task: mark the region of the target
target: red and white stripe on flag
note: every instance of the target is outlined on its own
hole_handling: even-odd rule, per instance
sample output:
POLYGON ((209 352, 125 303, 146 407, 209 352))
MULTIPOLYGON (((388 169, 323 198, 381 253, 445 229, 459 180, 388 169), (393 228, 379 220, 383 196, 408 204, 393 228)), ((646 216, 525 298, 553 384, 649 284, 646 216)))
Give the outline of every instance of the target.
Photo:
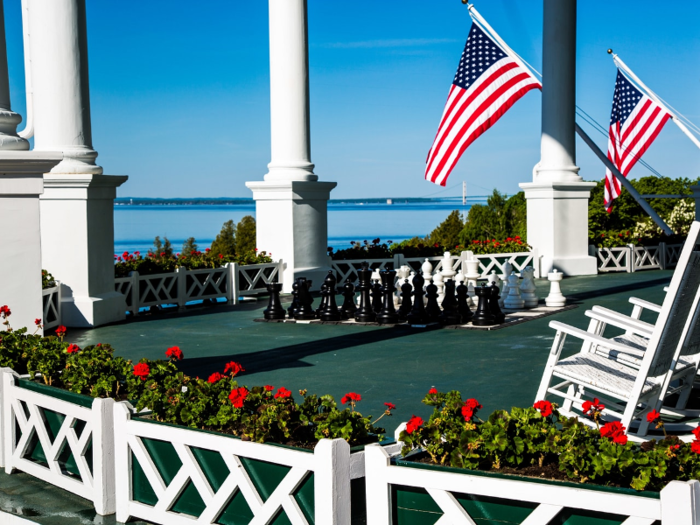
MULTIPOLYGON (((608 148, 608 157, 622 175, 626 177, 632 168, 647 150, 658 135, 671 115, 649 97, 641 92, 622 72, 618 70, 610 122, 608 148)), ((621 193, 621 182, 606 168, 604 195, 604 203, 608 212, 612 212, 613 202, 621 193)))
POLYGON ((531 89, 541 88, 540 82, 535 79, 531 73, 512 58, 476 24, 473 23, 456 73, 433 145, 428 155, 425 175, 425 179, 445 187, 447 179, 461 156, 470 144, 493 125, 512 105, 531 89))

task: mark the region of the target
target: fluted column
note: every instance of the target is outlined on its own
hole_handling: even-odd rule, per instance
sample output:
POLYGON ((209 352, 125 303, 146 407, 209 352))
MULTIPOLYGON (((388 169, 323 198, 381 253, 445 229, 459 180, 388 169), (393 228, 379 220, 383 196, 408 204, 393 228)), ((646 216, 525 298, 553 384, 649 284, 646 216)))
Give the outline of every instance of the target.
POLYGON ((22 117, 11 110, 9 80, 6 46, 4 11, 3 0, 0 0, 0 150, 29 150, 29 142, 21 138, 17 134, 17 125, 22 121, 22 117))
POLYGON ((113 204, 117 187, 127 180, 127 176, 107 176, 95 162, 97 154, 92 145, 87 47, 86 0, 28 0, 29 32, 34 109, 35 151, 60 151, 63 160, 44 176, 44 193, 41 197, 41 226, 43 266, 62 282, 62 304, 65 326, 97 326, 125 318, 124 296, 115 292, 113 259, 114 249, 113 204))
POLYGON ((256 205, 257 243, 259 249, 272 253, 273 258, 285 260, 284 291, 290 291, 293 280, 300 275, 313 280, 315 290, 319 287, 329 267, 327 253, 327 203, 331 190, 336 186, 336 182, 319 182, 311 160, 310 131, 307 0, 269 0, 271 132, 271 161, 263 181, 249 182, 245 185, 252 190, 256 205))
POLYGON ((538 250, 541 260, 541 275, 547 274, 554 267, 569 275, 589 275, 597 272, 595 259, 588 256, 588 199, 595 184, 583 182, 576 164, 575 133, 576 81, 576 0, 544 0, 542 116, 541 159, 533 171, 533 182, 521 184, 527 200, 527 242, 538 250))

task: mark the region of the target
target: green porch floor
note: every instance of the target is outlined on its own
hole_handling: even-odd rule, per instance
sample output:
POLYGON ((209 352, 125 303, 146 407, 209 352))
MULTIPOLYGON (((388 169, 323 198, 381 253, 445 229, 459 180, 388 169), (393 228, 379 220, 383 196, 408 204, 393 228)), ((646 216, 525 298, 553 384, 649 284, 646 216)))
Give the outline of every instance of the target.
MULTIPOLYGON (((630 295, 656 302, 663 300, 663 289, 672 275, 672 271, 649 271, 630 274, 608 274, 564 279, 562 291, 578 308, 495 331, 402 328, 388 328, 375 326, 311 325, 253 322, 261 317, 268 300, 232 306, 221 305, 193 308, 183 314, 160 312, 115 325, 89 330, 69 330, 67 339, 81 346, 103 342, 112 344, 118 354, 136 361, 141 357, 164 358, 167 347, 178 345, 186 355, 180 367, 190 375, 204 377, 223 368, 230 359, 240 362, 247 371, 240 376, 240 383, 250 386, 267 384, 289 388, 294 393, 303 388, 313 393, 334 395, 337 401, 347 392, 358 392, 363 398, 357 409, 366 414, 381 414, 385 402, 392 402, 398 407, 393 418, 384 421, 389 432, 413 414, 425 416, 431 411, 419 402, 432 385, 442 391, 459 390, 464 396, 478 398, 487 414, 496 409, 530 405, 533 401, 554 333, 547 323, 555 319, 583 328, 587 327, 586 309, 597 304, 623 312, 631 312, 630 295)), ((549 284, 545 279, 537 282, 539 297, 547 296, 549 284)))

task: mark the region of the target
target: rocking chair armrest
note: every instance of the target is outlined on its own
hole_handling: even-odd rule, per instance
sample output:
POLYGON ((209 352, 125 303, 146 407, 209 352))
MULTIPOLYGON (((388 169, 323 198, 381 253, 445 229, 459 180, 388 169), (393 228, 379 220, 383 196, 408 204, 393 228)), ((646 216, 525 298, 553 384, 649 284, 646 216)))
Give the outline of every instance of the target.
POLYGON ((559 332, 575 337, 584 341, 592 343, 597 346, 601 346, 610 351, 616 351, 640 357, 644 357, 644 352, 630 347, 622 343, 616 342, 598 335, 586 331, 557 321, 550 321, 549 326, 559 332))
POLYGON ((660 313, 663 307, 660 305, 634 297, 630 297, 629 302, 634 305, 657 313, 660 313))
POLYGON ((654 326, 650 324, 617 312, 615 312, 604 307, 594 306, 592 310, 585 311, 585 315, 590 318, 611 325, 629 332, 633 332, 644 337, 651 337, 653 332, 654 326))

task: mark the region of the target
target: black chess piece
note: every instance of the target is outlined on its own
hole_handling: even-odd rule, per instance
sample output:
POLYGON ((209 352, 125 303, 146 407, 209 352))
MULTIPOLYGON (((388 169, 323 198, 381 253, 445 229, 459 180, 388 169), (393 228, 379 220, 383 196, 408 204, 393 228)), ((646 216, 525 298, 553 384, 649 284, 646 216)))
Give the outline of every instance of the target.
POLYGON ((399 316, 394 307, 394 293, 396 289, 394 284, 396 277, 396 270, 388 270, 380 272, 380 276, 382 281, 382 289, 383 303, 382 308, 377 317, 377 322, 381 324, 395 324, 399 322, 399 316))
POLYGON ((427 303, 425 308, 427 317, 429 322, 434 322, 438 321, 440 316, 442 312, 438 303, 438 287, 434 284, 431 278, 430 284, 426 286, 427 303))
POLYGON ((299 307, 299 300, 298 298, 299 286, 298 282, 295 281, 292 286, 292 293, 293 299, 291 305, 288 307, 287 312, 288 316, 290 319, 294 318, 295 314, 299 307))
POLYGON ((344 300, 340 310, 341 319, 354 319, 357 308, 355 302, 355 287, 352 281, 348 278, 341 292, 344 298, 344 300))
POLYGON ((355 313, 355 320, 359 322, 374 322, 376 319, 376 315, 372 308, 370 295, 372 270, 370 270, 367 263, 363 263, 362 268, 357 271, 359 281, 357 289, 360 295, 360 303, 358 308, 355 313))
POLYGON ((297 320, 311 320, 315 318, 315 313, 313 309, 313 298, 312 298, 309 290, 312 282, 305 278, 301 277, 297 279, 298 287, 298 294, 299 306, 296 311, 294 317, 297 320))
POLYGON ((479 326, 490 326, 496 324, 495 319, 489 308, 489 299, 491 292, 490 288, 487 288, 484 283, 483 285, 475 288, 475 292, 478 298, 478 302, 477 309, 472 318, 472 324, 479 326))
POLYGON ((498 286, 493 282, 490 287, 489 305, 489 309, 494 318, 496 324, 500 324, 504 322, 505 318, 505 314, 501 310, 499 306, 498 301, 500 297, 500 290, 498 286))
POLYGON ((320 291, 321 297, 321 301, 318 307, 319 308, 316 308, 314 312, 317 319, 319 319, 323 310, 326 306, 327 296, 325 292, 326 284, 322 283, 320 291))
POLYGON ((444 325, 455 325, 460 323, 461 318, 455 294, 455 281, 451 279, 447 279, 444 283, 444 298, 442 304, 442 313, 440 316, 440 322, 444 325))
POLYGON ((400 287, 401 291, 401 304, 398 311, 399 319, 403 321, 407 320, 407 318, 412 309, 412 287, 407 278, 405 281, 400 287))
POLYGON ((286 313, 285 309, 282 306, 280 300, 280 293, 282 289, 282 283, 267 283, 267 289, 270 295, 268 306, 263 312, 265 320, 276 320, 285 319, 286 313))
POLYGON ((341 319, 341 315, 336 303, 336 286, 337 280, 335 276, 334 271, 330 270, 324 281, 323 289, 326 295, 325 300, 325 305, 320 314, 320 319, 325 322, 338 321, 341 319))
POLYGON ((382 286, 379 281, 371 281, 371 288, 372 308, 375 314, 379 314, 382 309, 383 305, 383 290, 382 286))
POLYGON ((425 306, 423 298, 424 294, 424 288, 423 288, 425 281, 424 277, 420 274, 416 274, 413 279, 412 283, 413 291, 413 306, 407 317, 408 324, 417 325, 426 324, 428 319, 425 310, 425 306))
POLYGON ((465 324, 472 320, 473 314, 469 306, 468 287, 462 282, 461 282, 456 288, 457 301, 458 305, 457 307, 459 312, 461 316, 461 323, 465 324))

